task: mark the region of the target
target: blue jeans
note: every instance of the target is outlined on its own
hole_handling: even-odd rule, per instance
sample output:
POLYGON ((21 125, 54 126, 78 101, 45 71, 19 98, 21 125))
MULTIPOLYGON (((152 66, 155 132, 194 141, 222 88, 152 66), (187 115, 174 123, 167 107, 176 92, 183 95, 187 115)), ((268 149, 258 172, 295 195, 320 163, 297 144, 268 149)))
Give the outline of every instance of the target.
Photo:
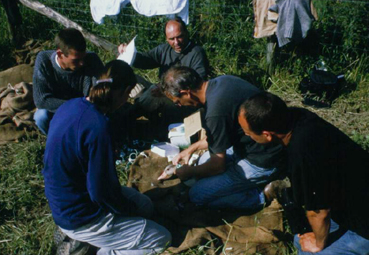
MULTIPOLYGON (((227 208, 250 209, 259 209, 264 205, 265 199, 263 191, 260 186, 271 181, 277 170, 276 168, 266 169, 255 166, 250 163, 245 159, 240 159, 233 151, 232 147, 226 151, 226 171, 218 175, 198 180, 194 186, 190 189, 189 194, 191 202, 199 205, 203 205, 214 208, 227 208)), ((199 166, 211 158, 208 151, 199 159, 199 166)))
POLYGON ((35 121, 37 126, 43 134, 47 135, 49 127, 50 122, 54 115, 55 114, 45 109, 37 109, 34 115, 34 119, 35 121))
POLYGON ((369 255, 369 240, 368 240, 353 232, 349 230, 340 234, 339 225, 332 220, 331 219, 330 235, 328 239, 328 246, 323 250, 319 252, 315 253, 305 252, 301 251, 301 247, 299 241, 300 240, 296 234, 294 240, 294 245, 298 250, 298 254, 301 255, 317 254, 318 255, 369 255), (337 236, 334 235, 337 234, 337 236))

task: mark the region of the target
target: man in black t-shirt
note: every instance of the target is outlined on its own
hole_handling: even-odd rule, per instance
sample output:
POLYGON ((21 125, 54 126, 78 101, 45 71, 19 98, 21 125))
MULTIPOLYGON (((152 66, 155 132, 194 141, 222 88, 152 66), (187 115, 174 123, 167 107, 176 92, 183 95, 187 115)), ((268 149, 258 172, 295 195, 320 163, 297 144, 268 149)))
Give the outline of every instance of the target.
POLYGON ((246 100, 240 107, 239 121, 245 133, 257 142, 263 144, 277 142, 287 147, 287 169, 290 176, 294 201, 299 206, 303 206, 306 211, 307 218, 313 232, 301 233, 295 236, 295 245, 298 249, 300 254, 308 254, 318 252, 322 254, 369 254, 369 219, 368 215, 369 207, 369 154, 338 129, 315 114, 307 110, 299 108, 287 108, 286 104, 278 97, 269 93, 262 93, 246 100))
POLYGON ((238 109, 241 103, 247 98, 261 92, 258 88, 239 78, 227 75, 204 81, 193 69, 186 67, 172 67, 162 78, 162 88, 167 97, 178 105, 185 105, 197 107, 204 107, 204 121, 203 125, 206 131, 207 138, 193 144, 173 159, 173 164, 177 164, 183 159, 185 164, 176 170, 176 174, 182 181, 194 177, 200 179, 190 190, 190 200, 196 204, 219 208, 235 208, 254 209, 259 208, 265 203, 265 198, 261 188, 278 174, 277 168, 283 161, 283 151, 280 145, 260 145, 244 135, 237 121, 238 109), (195 166, 187 165, 192 154, 199 149, 209 149, 209 152, 200 158, 199 165, 195 166))

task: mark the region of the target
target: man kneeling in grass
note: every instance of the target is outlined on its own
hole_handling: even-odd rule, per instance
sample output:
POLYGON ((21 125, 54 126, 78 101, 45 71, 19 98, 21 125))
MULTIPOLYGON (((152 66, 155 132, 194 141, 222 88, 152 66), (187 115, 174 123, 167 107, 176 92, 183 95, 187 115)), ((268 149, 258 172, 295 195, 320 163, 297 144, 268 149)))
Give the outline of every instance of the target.
POLYGON ((265 202, 269 202, 263 191, 263 187, 269 182, 277 178, 283 169, 284 157, 283 146, 271 144, 266 146, 258 144, 248 137, 244 135, 240 126, 237 121, 238 108, 245 99, 261 92, 257 87, 235 76, 225 75, 207 81, 202 79, 195 70, 188 67, 181 66, 171 68, 163 75, 161 85, 166 96, 176 104, 198 107, 204 107, 204 127, 206 131, 206 138, 193 144, 173 159, 175 165, 183 160, 185 164, 174 172, 182 180, 193 178, 199 179, 189 192, 189 199, 196 204, 216 208, 259 209, 263 207, 265 202), (188 166, 189 159, 194 152, 201 149, 210 149, 199 160, 199 164, 195 166, 188 166))
POLYGON ((306 216, 313 232, 301 233, 295 236, 295 245, 298 249, 300 254, 309 254, 313 253, 338 255, 359 254, 365 255, 369 254, 369 219, 368 215, 369 207, 369 153, 364 150, 341 131, 315 114, 305 109, 299 108, 288 108, 284 102, 277 96, 266 92, 254 96, 248 99, 241 105, 238 119, 244 133, 260 144, 279 143, 286 147, 288 160, 287 167, 291 182, 294 201, 298 206, 303 206, 306 211, 306 216))

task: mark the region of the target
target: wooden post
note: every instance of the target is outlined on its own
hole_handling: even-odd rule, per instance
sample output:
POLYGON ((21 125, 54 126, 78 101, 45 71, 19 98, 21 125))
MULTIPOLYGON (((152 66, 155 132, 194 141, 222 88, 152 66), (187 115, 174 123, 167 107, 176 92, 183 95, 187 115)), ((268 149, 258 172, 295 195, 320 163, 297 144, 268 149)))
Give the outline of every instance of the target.
POLYGON ((34 10, 39 13, 46 16, 51 19, 61 24, 66 27, 69 27, 77 29, 83 34, 85 38, 95 45, 104 49, 107 51, 113 52, 116 56, 118 54, 117 45, 114 44, 87 31, 82 27, 78 24, 70 20, 59 13, 41 3, 37 1, 29 0, 19 0, 20 3, 29 8, 34 10))
POLYGON ((275 55, 278 50, 277 47, 277 42, 275 36, 273 35, 274 36, 267 37, 266 53, 267 71, 269 75, 272 75, 274 73, 275 65, 275 55))

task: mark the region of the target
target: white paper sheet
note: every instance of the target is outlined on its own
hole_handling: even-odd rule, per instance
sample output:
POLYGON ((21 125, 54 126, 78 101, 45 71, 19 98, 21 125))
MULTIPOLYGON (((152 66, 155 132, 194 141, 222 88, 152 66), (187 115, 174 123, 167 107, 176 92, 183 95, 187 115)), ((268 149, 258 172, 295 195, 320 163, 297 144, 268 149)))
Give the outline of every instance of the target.
POLYGON ((138 36, 136 35, 130 42, 127 46, 125 52, 119 55, 117 59, 124 61, 131 66, 135 59, 137 51, 135 45, 135 38, 138 36))

